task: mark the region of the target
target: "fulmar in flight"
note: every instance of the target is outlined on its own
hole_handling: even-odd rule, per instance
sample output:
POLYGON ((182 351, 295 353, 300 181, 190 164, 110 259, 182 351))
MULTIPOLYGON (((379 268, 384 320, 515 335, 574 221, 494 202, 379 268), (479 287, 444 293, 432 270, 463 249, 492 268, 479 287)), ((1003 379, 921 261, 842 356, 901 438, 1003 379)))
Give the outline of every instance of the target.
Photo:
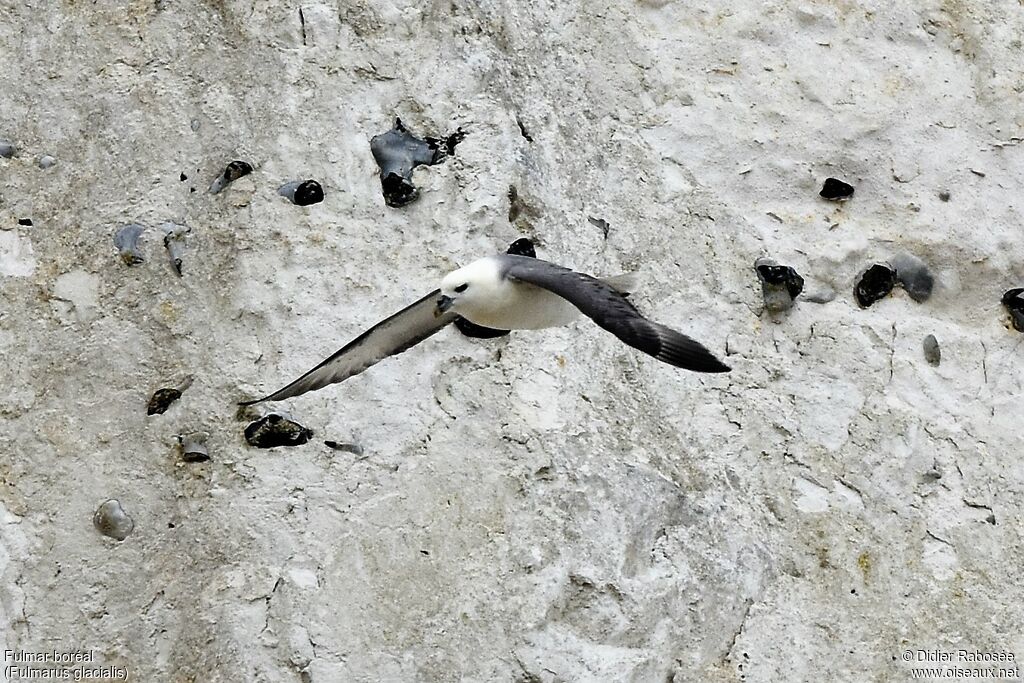
POLYGON ((436 290, 366 331, 308 372, 278 391, 242 405, 286 399, 348 379, 387 357, 403 352, 434 334, 461 316, 475 324, 497 329, 536 329, 567 325, 581 312, 625 343, 668 364, 696 372, 719 373, 731 370, 700 343, 670 328, 645 318, 627 298, 627 277, 600 279, 539 259, 510 254, 501 254, 480 259, 447 275, 436 290))

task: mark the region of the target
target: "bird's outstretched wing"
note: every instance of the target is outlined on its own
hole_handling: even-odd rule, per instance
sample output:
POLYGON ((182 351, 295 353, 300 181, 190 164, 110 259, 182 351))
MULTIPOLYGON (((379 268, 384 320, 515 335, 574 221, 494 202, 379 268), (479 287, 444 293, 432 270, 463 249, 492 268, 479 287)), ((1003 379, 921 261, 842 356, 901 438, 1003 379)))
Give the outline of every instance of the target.
POLYGON ((661 324, 646 319, 621 292, 599 279, 541 260, 502 254, 501 259, 504 276, 509 279, 528 283, 545 289, 567 300, 601 327, 613 334, 625 343, 666 363, 689 370, 706 373, 727 372, 731 369, 719 360, 704 346, 691 338, 661 324))
POLYGON ((278 391, 257 400, 242 402, 241 405, 249 405, 261 402, 282 400, 340 382, 363 371, 385 358, 403 352, 434 334, 453 321, 457 315, 451 311, 435 317, 436 303, 441 291, 435 290, 409 306, 372 327, 305 374, 278 391))

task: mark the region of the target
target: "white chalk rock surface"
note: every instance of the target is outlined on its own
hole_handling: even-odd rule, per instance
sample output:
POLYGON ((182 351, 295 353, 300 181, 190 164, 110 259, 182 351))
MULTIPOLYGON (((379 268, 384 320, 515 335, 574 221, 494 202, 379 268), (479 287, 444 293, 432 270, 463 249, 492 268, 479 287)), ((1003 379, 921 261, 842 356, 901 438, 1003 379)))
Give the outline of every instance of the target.
POLYGON ((284 2, 264 0, 142 0, 128 3, 9 3, 0 13, 0 137, 17 148, 0 166, 0 650, 89 652, 135 681, 870 681, 909 680, 917 651, 1024 653, 1022 343, 999 300, 1005 290, 1024 286, 1023 12, 1019 2, 626 1, 284 2), (583 318, 575 327, 472 340, 452 329, 341 384, 275 406, 239 413, 236 402, 279 388, 369 326, 434 288, 445 273, 526 235, 542 257, 602 276, 643 268, 634 303, 654 319, 692 334, 734 368, 729 375, 688 374, 630 349, 583 318), (467 134, 447 159, 412 172, 419 198, 403 208, 386 207, 369 142, 399 118, 419 138, 467 134), (924 261, 935 281, 929 300, 916 303, 900 288, 863 309, 852 296, 857 275, 904 252, 924 261), (244 426, 274 407, 316 433, 302 446, 261 449, 246 445, 244 426), (762 257, 795 269, 807 284, 790 311, 766 313, 754 262, 762 257), (110 498, 130 509, 135 530, 118 544, 93 529, 93 511, 110 498), (112 238, 127 223, 147 225, 139 265, 126 266, 112 238), (181 278, 173 271, 155 225, 188 225, 181 278), (293 178, 317 178, 325 201, 300 208, 276 192, 293 178), (196 381, 162 414, 146 416, 148 397, 192 374, 196 381), (182 462, 177 435, 206 432, 209 461, 182 462), (254 169, 215 195, 206 190, 233 159, 254 169), (856 188, 849 201, 829 202, 817 194, 829 176, 856 188), (932 333, 941 346, 941 366, 926 362, 921 341, 932 333))

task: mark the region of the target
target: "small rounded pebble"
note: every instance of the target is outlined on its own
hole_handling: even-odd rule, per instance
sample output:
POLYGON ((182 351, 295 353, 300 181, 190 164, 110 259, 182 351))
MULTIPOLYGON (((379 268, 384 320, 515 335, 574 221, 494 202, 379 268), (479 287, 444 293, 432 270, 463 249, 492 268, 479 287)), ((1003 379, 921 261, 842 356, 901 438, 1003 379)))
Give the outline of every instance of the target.
POLYGON ((855 287, 855 297, 858 303, 862 308, 866 308, 889 294, 895 286, 896 280, 895 273, 888 264, 874 264, 867 269, 859 279, 855 287))
POLYGON ((286 197, 295 204, 301 206, 305 206, 322 202, 325 196, 323 189, 317 181, 310 179, 311 180, 290 182, 278 189, 279 194, 286 197))
POLYGON ((247 162, 239 160, 234 160, 229 163, 221 174, 214 180, 209 189, 210 194, 216 194, 220 192, 232 182, 242 177, 251 173, 253 169, 251 165, 247 162))
POLYGON ((141 235, 145 230, 144 226, 137 224, 129 224, 118 230, 114 237, 114 242, 123 261, 129 266, 137 265, 143 263, 144 259, 139 248, 138 241, 141 235))
POLYGON ((134 522, 116 499, 110 499, 101 504, 94 513, 93 520, 94 526, 101 534, 120 541, 125 540, 132 532, 134 528, 134 522))
POLYGON ((47 169, 53 167, 57 162, 56 158, 52 156, 48 155, 44 155, 39 158, 38 163, 39 168, 43 169, 47 169))
POLYGON ((296 422, 286 415, 278 413, 269 413, 245 426, 244 437, 249 445, 259 448, 272 448, 280 446, 296 446, 306 443, 313 435, 313 431, 296 422))
POLYGON ((923 339, 923 350, 925 359, 930 365, 937 366, 940 364, 941 358, 941 352, 938 341, 934 335, 930 334, 923 339))
POLYGON ((1010 314, 1012 327, 1021 332, 1024 332, 1024 288, 1014 288, 1005 292, 1001 301, 1010 314))
POLYGON ((819 195, 827 200, 838 201, 844 201, 849 199, 854 193, 854 187, 836 178, 829 177, 825 181, 819 195))
POLYGON ((196 434, 182 435, 178 436, 179 445, 181 452, 181 457, 183 461, 193 463, 209 461, 210 457, 205 444, 206 434, 196 434))
POLYGON ((0 140, 0 157, 5 158, 12 158, 16 154, 17 150, 16 146, 8 140, 0 140))
POLYGON ((941 191, 938 196, 941 201, 946 202, 950 201, 951 197, 951 193, 948 191, 941 191))
POLYGON ((930 299, 934 285, 934 279, 924 261, 917 257, 910 254, 899 254, 891 260, 891 265, 895 271, 897 280, 913 300, 920 303, 930 299))
POLYGON ((805 280, 791 267, 778 264, 771 259, 763 258, 755 261, 755 269, 762 286, 762 292, 766 309, 772 313, 778 313, 790 309, 793 305, 796 298, 803 290, 805 280))

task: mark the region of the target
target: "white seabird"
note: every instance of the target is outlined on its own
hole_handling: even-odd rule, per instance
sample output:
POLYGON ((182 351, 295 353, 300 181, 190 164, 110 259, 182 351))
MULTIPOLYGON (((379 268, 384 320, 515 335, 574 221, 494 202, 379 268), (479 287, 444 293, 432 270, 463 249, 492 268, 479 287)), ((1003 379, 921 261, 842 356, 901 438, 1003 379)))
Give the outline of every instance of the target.
POLYGON ((731 370, 700 343, 670 328, 645 318, 627 299, 627 275, 603 280, 539 259, 509 254, 500 254, 480 259, 447 275, 438 289, 367 330, 334 354, 280 390, 242 405, 286 399, 342 381, 360 373, 385 358, 402 352, 436 333, 460 316, 476 324, 498 329, 538 329, 565 325, 576 319, 581 312, 625 343, 668 364, 696 372, 717 373, 731 370))

